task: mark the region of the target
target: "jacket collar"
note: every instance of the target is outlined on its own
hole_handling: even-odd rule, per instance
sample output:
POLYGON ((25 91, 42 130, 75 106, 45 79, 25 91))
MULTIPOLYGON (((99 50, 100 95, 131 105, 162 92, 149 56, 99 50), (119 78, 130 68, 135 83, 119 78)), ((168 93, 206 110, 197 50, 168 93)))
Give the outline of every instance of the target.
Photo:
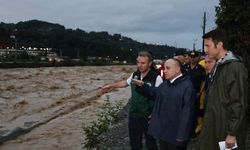
POLYGON ((168 81, 170 81, 170 83, 172 83, 177 79, 183 75, 182 73, 180 74, 174 78, 168 81))
POLYGON ((235 61, 239 61, 239 57, 238 59, 231 51, 228 51, 225 55, 224 57, 220 58, 217 62, 218 65, 220 65, 230 62, 235 61))
POLYGON ((177 78, 171 83, 170 80, 167 80, 168 84, 171 85, 175 85, 184 80, 189 77, 186 75, 181 75, 181 76, 177 78))

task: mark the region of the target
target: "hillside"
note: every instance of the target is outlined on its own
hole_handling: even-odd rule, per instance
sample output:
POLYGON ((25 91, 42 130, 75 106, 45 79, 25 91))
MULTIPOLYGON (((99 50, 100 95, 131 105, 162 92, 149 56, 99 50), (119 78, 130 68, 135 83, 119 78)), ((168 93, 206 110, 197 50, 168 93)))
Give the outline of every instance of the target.
POLYGON ((9 37, 14 35, 17 42, 17 48, 25 47, 52 48, 56 52, 62 52, 64 56, 68 56, 71 58, 75 58, 79 55, 81 58, 85 58, 88 56, 96 56, 109 57, 114 59, 123 60, 133 60, 138 50, 150 50, 154 54, 156 58, 162 58, 167 55, 172 55, 176 51, 186 51, 182 48, 176 48, 171 46, 165 45, 155 45, 151 44, 141 43, 132 39, 128 37, 123 36, 120 34, 114 34, 112 35, 105 31, 101 32, 94 32, 96 31, 87 32, 81 29, 66 29, 63 25, 36 20, 31 20, 15 23, 0 23, 0 48, 14 47, 15 41, 14 39, 9 37))

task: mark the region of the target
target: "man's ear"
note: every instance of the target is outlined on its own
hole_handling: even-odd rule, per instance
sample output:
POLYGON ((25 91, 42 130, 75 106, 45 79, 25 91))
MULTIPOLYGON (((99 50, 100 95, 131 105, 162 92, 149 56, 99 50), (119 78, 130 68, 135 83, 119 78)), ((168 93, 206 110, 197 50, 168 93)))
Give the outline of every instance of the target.
POLYGON ((223 42, 219 41, 221 42, 218 42, 217 47, 219 48, 223 48, 223 42))
POLYGON ((152 65, 152 61, 150 61, 149 64, 150 67, 152 65))
POLYGON ((181 72, 181 68, 177 68, 179 69, 176 69, 176 74, 182 73, 181 72))

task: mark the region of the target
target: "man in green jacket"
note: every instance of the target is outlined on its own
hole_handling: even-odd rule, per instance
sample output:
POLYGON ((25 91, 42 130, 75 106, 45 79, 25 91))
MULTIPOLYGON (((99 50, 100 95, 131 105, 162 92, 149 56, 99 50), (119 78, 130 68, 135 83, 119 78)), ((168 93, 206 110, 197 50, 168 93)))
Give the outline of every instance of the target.
POLYGON ((158 87, 163 81, 159 74, 158 70, 155 70, 152 65, 153 61, 152 54, 146 51, 141 51, 138 53, 137 62, 137 71, 133 72, 130 77, 126 80, 119 81, 114 83, 112 83, 105 85, 100 89, 103 94, 111 91, 114 89, 119 88, 123 88, 129 86, 131 87, 131 93, 129 113, 128 124, 129 138, 131 149, 132 150, 141 150, 142 148, 142 138, 144 134, 146 146, 148 150, 156 150, 158 149, 156 141, 153 137, 147 134, 148 124, 150 114, 151 115, 153 107, 154 102, 150 99, 137 92, 135 83, 132 83, 132 79, 137 79, 141 80, 149 85, 149 86, 158 87))
POLYGON ((227 49, 227 45, 226 38, 224 33, 218 30, 212 30, 204 35, 203 37, 205 45, 205 53, 211 58, 215 58, 217 62, 211 74, 211 81, 206 94, 207 101, 206 110, 204 118, 204 126, 199 137, 199 145, 198 143, 199 150, 220 150, 219 142, 224 141, 225 143, 223 146, 230 149, 237 145, 239 150, 245 149, 245 141, 246 133, 245 131, 246 127, 247 93, 248 86, 247 85, 247 70, 239 58, 236 57, 232 52, 227 49))

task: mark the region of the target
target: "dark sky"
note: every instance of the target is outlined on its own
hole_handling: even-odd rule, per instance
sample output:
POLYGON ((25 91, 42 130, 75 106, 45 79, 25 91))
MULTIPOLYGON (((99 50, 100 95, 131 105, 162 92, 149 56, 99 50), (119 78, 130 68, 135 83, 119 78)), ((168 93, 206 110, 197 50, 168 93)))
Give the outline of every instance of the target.
POLYGON ((207 31, 215 28, 215 8, 218 4, 218 0, 0 0, 0 21, 7 23, 16 23, 20 21, 25 21, 33 19, 36 19, 53 23, 58 23, 65 26, 67 28, 79 28, 88 32, 91 31, 108 31, 110 34, 117 33, 130 37, 140 42, 144 42, 154 44, 164 44, 191 49, 193 48, 193 44, 196 40, 196 49, 201 49, 202 23, 202 17, 205 10, 207 14, 207 31))

